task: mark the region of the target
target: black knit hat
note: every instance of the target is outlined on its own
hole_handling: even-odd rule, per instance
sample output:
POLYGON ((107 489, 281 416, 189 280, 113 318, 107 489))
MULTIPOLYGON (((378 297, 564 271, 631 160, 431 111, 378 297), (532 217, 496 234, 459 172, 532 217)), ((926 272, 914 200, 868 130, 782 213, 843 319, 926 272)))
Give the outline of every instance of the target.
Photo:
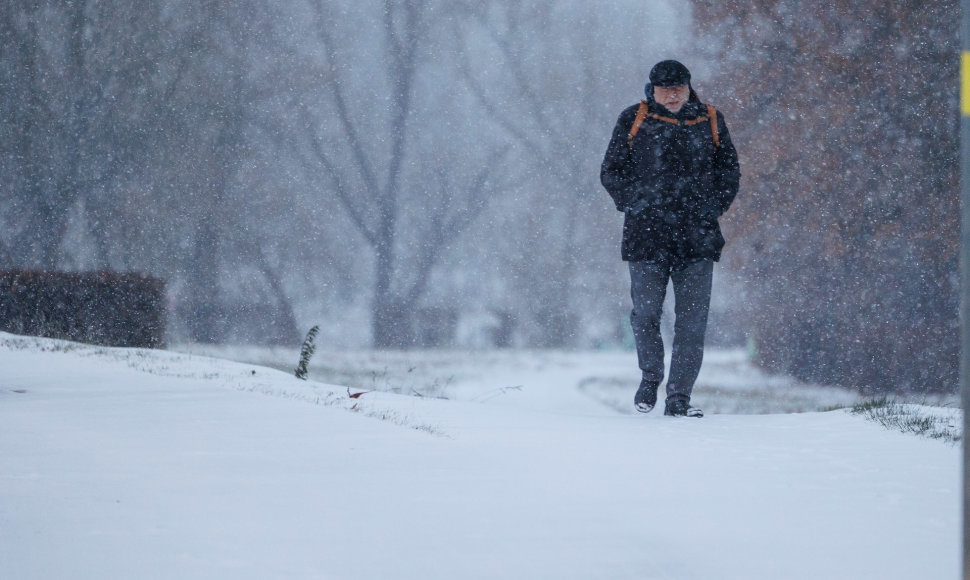
POLYGON ((675 60, 665 60, 656 64, 651 71, 649 75, 649 80, 652 85, 656 87, 665 87, 681 85, 689 85, 691 77, 690 73, 686 66, 675 60))

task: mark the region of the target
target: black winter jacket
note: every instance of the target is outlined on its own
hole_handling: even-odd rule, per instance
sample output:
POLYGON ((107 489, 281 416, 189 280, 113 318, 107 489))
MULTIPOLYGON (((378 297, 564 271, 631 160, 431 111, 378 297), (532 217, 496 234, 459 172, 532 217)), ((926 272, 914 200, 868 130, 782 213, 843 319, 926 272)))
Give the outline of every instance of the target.
POLYGON ((630 106, 620 114, 601 167, 601 182, 611 196, 618 210, 625 212, 621 258, 627 261, 653 261, 681 265, 702 259, 718 260, 725 242, 716 220, 727 210, 737 194, 740 176, 738 158, 721 112, 716 113, 720 144, 715 148, 706 105, 702 104, 692 89, 687 103, 675 115, 654 101, 651 86, 647 90, 649 112, 665 118, 645 117, 631 149, 628 143, 628 135, 634 122, 639 105, 630 106))

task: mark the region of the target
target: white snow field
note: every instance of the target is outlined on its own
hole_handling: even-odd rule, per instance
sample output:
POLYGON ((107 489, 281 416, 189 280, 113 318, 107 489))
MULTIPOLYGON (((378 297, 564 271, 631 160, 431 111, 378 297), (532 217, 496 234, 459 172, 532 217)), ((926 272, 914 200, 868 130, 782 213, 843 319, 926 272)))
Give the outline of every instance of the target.
MULTIPOLYGON (((709 415, 701 419, 629 414, 636 366, 633 353, 401 353, 394 355, 317 353, 308 382, 264 366, 185 353, 105 348, 0 334, 0 578, 5 579, 688 579, 940 579, 960 577, 960 446, 889 430, 845 410, 740 415, 852 402, 848 392, 816 389, 760 375, 736 352, 711 353, 694 399, 709 415), (342 373, 348 378, 338 387, 313 380, 342 373), (403 382, 395 365, 414 365, 403 382)), ((251 358, 258 354, 235 350, 235 358, 251 358)))

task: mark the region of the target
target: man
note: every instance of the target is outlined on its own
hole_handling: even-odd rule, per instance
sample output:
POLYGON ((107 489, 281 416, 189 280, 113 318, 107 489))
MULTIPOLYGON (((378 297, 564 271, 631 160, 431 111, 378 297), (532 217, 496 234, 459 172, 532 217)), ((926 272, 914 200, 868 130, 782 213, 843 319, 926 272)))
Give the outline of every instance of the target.
POLYGON ((652 67, 645 90, 647 99, 624 110, 619 117, 601 167, 601 181, 620 211, 625 213, 621 256, 629 265, 633 306, 631 320, 642 378, 634 400, 636 409, 645 413, 653 409, 664 374, 664 347, 660 331, 660 321, 668 280, 673 280, 675 303, 675 330, 670 371, 666 388, 665 415, 703 417, 702 411, 690 404, 692 390, 702 362, 711 291, 713 263, 719 259, 724 240, 717 220, 730 206, 737 193, 740 175, 737 155, 721 113, 701 102, 690 84, 691 74, 682 63, 667 59, 652 67))

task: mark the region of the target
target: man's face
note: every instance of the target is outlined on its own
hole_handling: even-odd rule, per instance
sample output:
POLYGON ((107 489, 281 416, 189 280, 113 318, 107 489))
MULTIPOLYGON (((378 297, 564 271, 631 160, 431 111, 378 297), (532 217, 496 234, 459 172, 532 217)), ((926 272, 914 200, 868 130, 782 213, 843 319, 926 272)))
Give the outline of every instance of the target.
POLYGON ((673 113, 677 113, 686 103, 689 97, 689 88, 687 84, 664 87, 654 86, 654 100, 673 113))

